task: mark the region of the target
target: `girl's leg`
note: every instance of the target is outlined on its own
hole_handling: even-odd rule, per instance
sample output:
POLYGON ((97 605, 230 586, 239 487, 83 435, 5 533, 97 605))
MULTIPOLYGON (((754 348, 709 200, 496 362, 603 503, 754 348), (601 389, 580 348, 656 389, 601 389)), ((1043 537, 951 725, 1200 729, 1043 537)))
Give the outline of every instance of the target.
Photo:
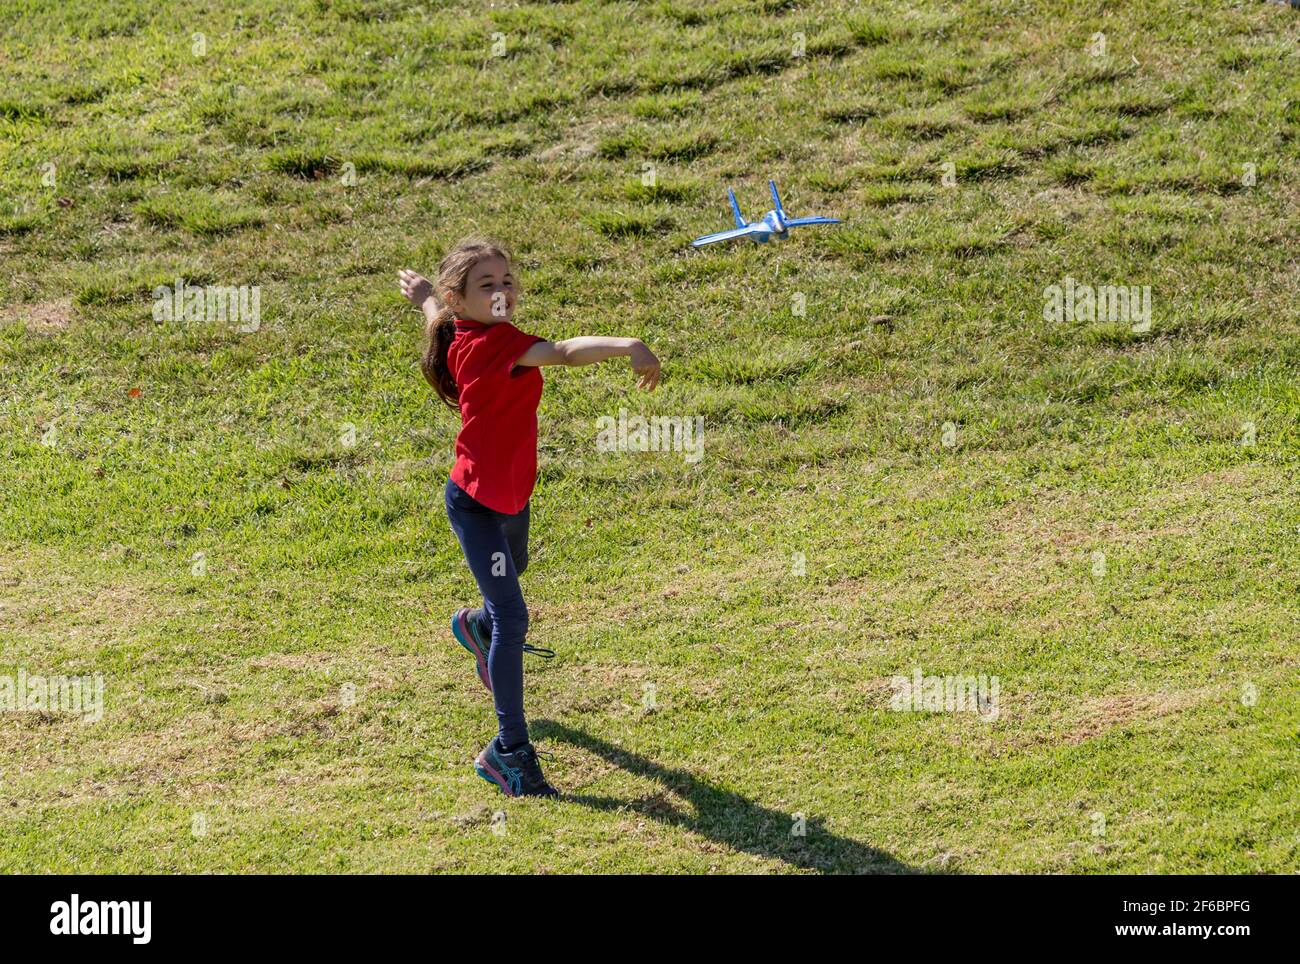
POLYGON ((515 518, 494 511, 475 501, 449 479, 445 492, 445 500, 450 524, 458 539, 483 597, 492 626, 492 642, 488 664, 500 731, 499 742, 510 749, 529 740, 523 708, 523 646, 528 624, 528 613, 519 584, 504 520, 515 518))
POLYGON ((530 513, 530 504, 526 504, 522 510, 517 514, 505 517, 505 530, 510 549, 511 556, 518 574, 522 575, 526 569, 529 561, 528 550, 528 544, 530 513))
MULTIPOLYGON (((529 565, 528 542, 530 518, 530 504, 526 504, 518 514, 502 516, 505 531, 516 573, 521 576, 529 565)), ((472 622, 477 622, 483 639, 488 640, 492 639, 492 621, 485 604, 482 608, 473 610, 469 617, 472 622)))

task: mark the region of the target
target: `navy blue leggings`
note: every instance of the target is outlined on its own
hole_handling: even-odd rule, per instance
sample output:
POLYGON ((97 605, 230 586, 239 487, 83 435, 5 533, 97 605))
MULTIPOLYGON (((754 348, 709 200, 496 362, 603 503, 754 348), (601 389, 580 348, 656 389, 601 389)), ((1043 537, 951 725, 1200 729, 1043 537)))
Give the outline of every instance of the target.
POLYGON ((456 535, 483 597, 484 606, 470 615, 491 638, 488 666, 499 725, 499 740, 505 747, 529 741, 523 706, 523 647, 528 626, 528 614, 518 577, 528 565, 527 545, 530 508, 527 504, 519 513, 508 515, 491 509, 475 500, 449 478, 445 487, 445 502, 451 527, 456 535))

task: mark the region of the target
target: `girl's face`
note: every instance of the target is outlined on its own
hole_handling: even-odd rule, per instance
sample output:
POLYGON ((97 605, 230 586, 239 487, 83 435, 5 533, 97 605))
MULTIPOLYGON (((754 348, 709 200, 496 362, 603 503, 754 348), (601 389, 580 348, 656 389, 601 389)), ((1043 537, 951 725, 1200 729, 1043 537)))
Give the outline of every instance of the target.
POLYGON ((463 296, 449 295, 448 302, 461 317, 489 324, 511 320, 517 299, 514 278, 508 263, 499 256, 490 256, 479 260, 469 271, 463 296))

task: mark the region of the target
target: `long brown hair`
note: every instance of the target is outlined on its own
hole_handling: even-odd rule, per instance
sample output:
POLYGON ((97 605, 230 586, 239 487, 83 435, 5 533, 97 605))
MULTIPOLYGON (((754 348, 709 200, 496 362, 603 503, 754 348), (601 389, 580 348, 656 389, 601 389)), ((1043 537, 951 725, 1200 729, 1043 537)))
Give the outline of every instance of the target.
POLYGON ((454 322, 457 312, 446 303, 448 294, 454 293, 463 299, 470 271, 483 258, 502 257, 509 266, 511 259, 505 248, 489 239, 474 236, 459 243, 440 261, 437 277, 433 285, 444 306, 426 325, 427 344, 421 360, 421 371, 442 401, 452 408, 459 408, 459 390, 448 367, 448 350, 455 334, 454 322))

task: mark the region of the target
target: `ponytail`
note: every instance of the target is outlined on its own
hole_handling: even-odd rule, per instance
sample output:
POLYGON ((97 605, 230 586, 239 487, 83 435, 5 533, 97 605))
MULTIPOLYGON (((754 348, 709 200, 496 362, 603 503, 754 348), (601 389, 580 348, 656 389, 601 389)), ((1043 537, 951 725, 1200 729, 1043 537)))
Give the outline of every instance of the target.
POLYGON ((451 374, 448 364, 448 351, 455 332, 454 326, 455 312, 449 307, 444 307, 426 324, 427 345, 421 361, 422 374, 445 404, 453 408, 459 408, 459 390, 451 374))

